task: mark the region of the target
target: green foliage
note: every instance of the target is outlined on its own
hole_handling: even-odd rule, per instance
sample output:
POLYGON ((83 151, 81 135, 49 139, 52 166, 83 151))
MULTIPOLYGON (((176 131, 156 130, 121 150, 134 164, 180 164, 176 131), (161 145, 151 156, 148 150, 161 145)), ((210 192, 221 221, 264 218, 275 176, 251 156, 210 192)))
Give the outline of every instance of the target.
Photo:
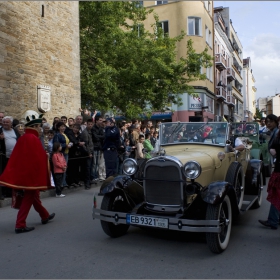
POLYGON ((260 110, 257 108, 256 107, 256 112, 254 116, 255 121, 257 119, 261 119, 262 118, 262 114, 260 110))
POLYGON ((188 84, 193 81, 206 79, 205 74, 200 75, 200 67, 211 67, 213 59, 207 53, 207 48, 200 55, 194 51, 192 41, 188 40, 186 57, 181 57, 177 62, 176 45, 187 35, 183 32, 175 38, 168 37, 159 26, 158 16, 154 14, 153 32, 147 31, 144 27, 143 23, 149 14, 154 12, 138 6, 137 2, 115 1, 106 2, 92 1, 80 2, 80 37, 82 106, 91 109, 98 109, 104 111, 117 109, 123 112, 126 117, 131 118, 144 113, 148 114, 154 111, 162 111, 169 103, 181 104, 180 95, 185 92, 193 94, 193 87, 188 84))

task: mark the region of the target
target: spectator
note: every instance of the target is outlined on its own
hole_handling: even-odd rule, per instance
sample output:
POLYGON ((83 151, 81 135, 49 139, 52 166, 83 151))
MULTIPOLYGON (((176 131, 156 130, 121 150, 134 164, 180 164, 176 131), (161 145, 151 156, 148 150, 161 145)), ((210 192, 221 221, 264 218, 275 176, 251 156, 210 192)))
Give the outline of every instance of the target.
POLYGON ((139 136, 139 141, 136 145, 136 150, 135 150, 136 152, 135 159, 139 159, 144 158, 143 150, 144 148, 143 144, 144 142, 144 136, 142 135, 139 136))
POLYGON ((84 109, 79 108, 80 113, 81 111, 82 120, 82 124, 88 123, 87 122, 87 120, 91 118, 92 118, 91 115, 90 111, 87 109, 86 108, 84 109))
MULTIPOLYGON (((100 150, 100 154, 99 169, 99 181, 101 182, 105 180, 106 176, 106 172, 105 163, 104 154, 103 150, 100 150)), ((103 132, 105 135, 106 120, 105 121, 102 117, 102 127, 101 127, 103 131, 103 132)), ((105 139, 105 136, 104 137, 105 139)))
POLYGON ((68 180, 67 181, 69 186, 71 185, 74 187, 79 187, 79 180, 83 178, 81 178, 80 170, 82 170, 83 166, 83 162, 86 162, 87 158, 84 158, 87 156, 87 152, 85 146, 85 142, 82 141, 81 134, 79 131, 80 129, 80 125, 76 124, 74 124, 73 128, 70 132, 68 136, 70 141, 74 144, 73 145, 69 151, 69 158, 67 172, 67 176, 68 180))
MULTIPOLYGON (((66 136, 65 131, 66 126, 65 125, 63 122, 58 122, 56 125, 58 131, 55 135, 53 139, 53 143, 58 142, 61 144, 62 148, 62 150, 61 150, 64 156, 66 163, 67 165, 68 163, 68 157, 69 149, 72 147, 72 143, 70 142, 68 137, 66 136)), ((66 173, 67 172, 63 173, 63 187, 68 187, 66 180, 66 173)))
POLYGON ((52 156, 52 160, 54 172, 54 178, 56 193, 56 197, 58 198, 62 198, 66 196, 60 192, 63 190, 63 176, 66 171, 67 167, 67 163, 66 163, 64 155, 61 153, 62 149, 62 147, 60 143, 59 142, 55 142, 53 145, 52 156))
POLYGON ((153 147, 154 149, 156 144, 156 143, 158 139, 158 133, 156 130, 153 134, 153 135, 150 140, 153 147))
POLYGON ((42 124, 46 123, 47 121, 47 119, 43 117, 42 120, 42 124))
POLYGON ((118 149, 120 145, 120 134, 119 130, 115 125, 115 120, 112 118, 107 118, 106 121, 105 136, 103 148, 104 154, 106 173, 106 178, 107 178, 116 174, 117 170, 118 149))
POLYGON ((144 147, 146 151, 145 156, 146 159, 150 159, 151 157, 151 152, 153 149, 153 147, 151 143, 150 138, 151 137, 150 133, 146 133, 145 136, 145 140, 143 144, 144 147))
POLYGON ((42 128, 43 128, 43 132, 41 136, 40 137, 41 142, 43 146, 46 151, 48 150, 48 146, 49 138, 48 134, 50 130, 51 126, 50 124, 46 122, 47 123, 43 123, 42 128))
POLYGON ((18 119, 13 119, 12 124, 12 128, 14 128, 20 123, 18 119))
POLYGON ((133 147, 130 146, 130 141, 127 137, 125 140, 124 146, 125 148, 124 161, 126 158, 130 158, 131 152, 133 147))
POLYGON ((69 118, 68 119, 68 126, 71 130, 73 127, 73 126, 75 123, 74 119, 71 117, 69 118))
MULTIPOLYGON (((15 146, 19 137, 21 136, 19 134, 16 129, 15 131, 12 127, 13 118, 11 116, 7 116, 3 118, 2 122, 2 126, 0 136, 0 141, 1 153, 3 154, 2 171, 3 173, 4 171, 15 146)), ((6 197, 11 197, 12 193, 11 189, 4 187, 2 189, 2 199, 6 197)))
POLYGON ((263 116, 260 120, 259 133, 264 133, 268 131, 268 129, 265 122, 266 118, 264 117, 263 116))
POLYGON ((24 124, 18 124, 17 126, 16 124, 15 131, 17 131, 20 137, 21 136, 24 134, 24 124))
POLYGON ((81 115, 77 115, 79 116, 76 116, 75 120, 75 124, 79 124, 80 126, 80 133, 82 133, 82 132, 86 127, 87 126, 83 124, 83 117, 81 115))
POLYGON ((0 112, 0 129, 2 126, 2 121, 4 117, 5 116, 3 112, 0 112))
POLYGON ((96 184, 99 179, 99 168, 100 156, 100 152, 102 149, 103 143, 105 138, 104 134, 103 125, 103 120, 100 116, 96 116, 95 119, 95 123, 93 126, 92 130, 93 150, 93 163, 92 167, 93 167, 92 171, 93 183, 95 183, 96 184))
POLYGON ((146 127, 145 135, 146 133, 150 133, 152 136, 152 134, 150 130, 152 126, 152 121, 148 121, 146 127))
POLYGON ((60 118, 58 117, 54 117, 53 122, 52 130, 56 132, 57 132, 57 128, 56 125, 59 121, 60 123, 60 118))
POLYGON ((85 142, 85 145, 87 153, 88 158, 87 159, 84 166, 83 167, 83 172, 85 187, 86 190, 90 189, 91 175, 92 168, 93 164, 93 150, 92 133, 93 121, 92 119, 88 119, 87 121, 87 125, 86 129, 84 129, 81 135, 82 142, 85 142))
POLYGON ((62 116, 61 119, 61 120, 65 125, 65 133, 68 137, 68 135, 71 130, 67 125, 67 117, 66 116, 62 116))

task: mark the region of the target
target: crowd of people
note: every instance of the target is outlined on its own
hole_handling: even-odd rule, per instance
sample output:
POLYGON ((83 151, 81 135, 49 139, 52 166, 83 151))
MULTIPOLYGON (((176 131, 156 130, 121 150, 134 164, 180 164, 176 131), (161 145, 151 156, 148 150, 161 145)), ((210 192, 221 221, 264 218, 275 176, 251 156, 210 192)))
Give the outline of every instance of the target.
MULTIPOLYGON (((135 159, 146 158, 151 158, 151 153, 155 146, 158 138, 158 123, 156 128, 153 126, 151 121, 147 121, 145 125, 140 121, 136 119, 130 121, 122 121, 117 125, 114 118, 104 118, 97 114, 97 112, 91 113, 87 110, 80 109, 81 114, 74 118, 63 116, 54 118, 51 122, 43 117, 41 127, 39 131, 39 138, 49 158, 51 173, 52 184, 55 188, 56 192, 56 197, 61 198, 66 196, 62 193, 64 188, 79 187, 83 187, 87 190, 90 189, 92 184, 96 184, 103 181, 110 176, 117 174, 122 174, 122 164, 125 159, 130 157, 135 159)), ((18 140, 25 132, 25 124, 10 116, 4 116, 4 113, 0 113, 0 174, 4 171, 15 146, 18 140)), ((12 196, 11 188, 1 187, 1 199, 12 196)))

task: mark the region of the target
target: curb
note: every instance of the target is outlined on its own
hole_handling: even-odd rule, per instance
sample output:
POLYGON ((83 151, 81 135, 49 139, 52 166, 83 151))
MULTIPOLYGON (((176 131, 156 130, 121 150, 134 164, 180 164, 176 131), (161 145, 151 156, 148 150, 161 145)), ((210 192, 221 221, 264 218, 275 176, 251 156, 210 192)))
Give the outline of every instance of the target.
MULTIPOLYGON (((43 191, 40 192, 40 198, 42 199, 48 197, 55 197, 56 193, 55 192, 55 188, 54 188, 52 189, 51 189, 43 191)), ((83 190, 84 190, 84 186, 83 186, 76 188, 72 187, 69 189, 64 187, 63 194, 67 194, 78 191, 83 190)), ((5 198, 4 200, 0 200, 0 208, 3 208, 9 206, 11 207, 11 203, 12 199, 10 198, 5 198)), ((100 182, 96 183, 98 184, 91 184, 91 188, 100 187, 102 183, 100 182)))

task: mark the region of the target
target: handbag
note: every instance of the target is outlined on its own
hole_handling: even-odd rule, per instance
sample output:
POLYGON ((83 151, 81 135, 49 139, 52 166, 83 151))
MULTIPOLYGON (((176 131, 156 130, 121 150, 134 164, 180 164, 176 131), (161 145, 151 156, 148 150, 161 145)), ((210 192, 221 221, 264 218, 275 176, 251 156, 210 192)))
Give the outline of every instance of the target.
POLYGON ((20 207, 22 203, 24 195, 24 191, 22 190, 14 190, 13 188, 12 192, 12 196, 11 207, 15 209, 20 209, 20 207))

